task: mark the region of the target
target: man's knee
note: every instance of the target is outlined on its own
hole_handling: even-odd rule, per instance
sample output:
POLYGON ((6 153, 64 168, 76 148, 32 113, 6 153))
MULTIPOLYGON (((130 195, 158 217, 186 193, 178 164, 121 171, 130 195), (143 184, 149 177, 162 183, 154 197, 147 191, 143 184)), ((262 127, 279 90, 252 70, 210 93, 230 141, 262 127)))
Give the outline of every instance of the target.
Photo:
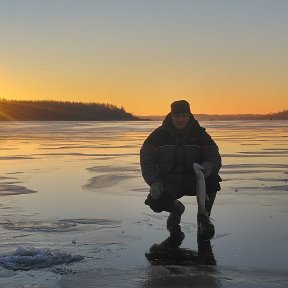
POLYGON ((145 204, 149 206, 154 212, 159 213, 164 211, 167 210, 168 206, 169 208, 175 200, 174 198, 170 197, 164 193, 162 193, 158 199, 153 199, 149 193, 146 200, 145 199, 145 204))

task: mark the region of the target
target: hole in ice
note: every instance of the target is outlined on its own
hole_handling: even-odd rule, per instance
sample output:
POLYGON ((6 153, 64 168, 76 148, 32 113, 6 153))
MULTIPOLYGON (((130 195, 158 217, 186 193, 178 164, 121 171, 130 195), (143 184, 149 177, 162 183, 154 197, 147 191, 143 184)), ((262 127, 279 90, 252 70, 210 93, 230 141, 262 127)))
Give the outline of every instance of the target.
POLYGON ((33 269, 40 269, 62 264, 68 264, 76 261, 80 261, 84 259, 84 257, 79 255, 73 255, 66 252, 62 252, 58 250, 42 249, 31 247, 25 247, 19 246, 15 252, 0 255, 0 265, 6 269, 19 270, 25 270, 25 271, 33 269))

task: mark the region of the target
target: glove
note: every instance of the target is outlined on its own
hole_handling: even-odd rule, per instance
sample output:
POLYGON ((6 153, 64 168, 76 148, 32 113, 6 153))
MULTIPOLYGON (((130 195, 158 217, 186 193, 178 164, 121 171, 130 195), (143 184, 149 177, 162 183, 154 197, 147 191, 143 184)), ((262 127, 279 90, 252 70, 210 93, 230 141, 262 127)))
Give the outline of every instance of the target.
POLYGON ((150 191, 149 191, 152 198, 156 200, 157 199, 159 198, 161 194, 164 190, 164 187, 162 182, 161 181, 157 181, 153 183, 150 187, 150 191))
POLYGON ((209 177, 212 173, 213 169, 213 167, 212 163, 208 162, 204 162, 202 165, 203 168, 202 171, 205 178, 205 179, 209 177))

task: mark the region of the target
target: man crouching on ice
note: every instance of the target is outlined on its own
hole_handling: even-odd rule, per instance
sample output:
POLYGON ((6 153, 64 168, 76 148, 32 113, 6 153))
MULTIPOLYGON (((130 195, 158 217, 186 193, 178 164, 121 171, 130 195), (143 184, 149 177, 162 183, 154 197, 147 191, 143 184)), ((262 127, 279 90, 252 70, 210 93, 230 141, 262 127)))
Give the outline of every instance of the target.
POLYGON ((215 232, 214 227, 210 220, 211 210, 217 193, 220 189, 220 185, 221 179, 218 174, 221 166, 221 157, 217 145, 206 131, 195 119, 190 110, 190 106, 188 102, 184 100, 181 100, 171 103, 171 111, 166 117, 162 125, 152 132, 144 142, 140 151, 140 161, 143 178, 150 187, 150 191, 145 202, 155 212, 159 213, 163 211, 169 212, 170 214, 167 220, 167 229, 170 233, 170 236, 175 236, 181 233, 180 223, 182 214, 184 213, 185 207, 178 199, 185 195, 196 196, 196 177, 192 164, 197 163, 201 165, 202 172, 205 178, 206 193, 208 197, 205 200, 205 214, 198 208, 197 221, 199 234, 213 237, 215 232))

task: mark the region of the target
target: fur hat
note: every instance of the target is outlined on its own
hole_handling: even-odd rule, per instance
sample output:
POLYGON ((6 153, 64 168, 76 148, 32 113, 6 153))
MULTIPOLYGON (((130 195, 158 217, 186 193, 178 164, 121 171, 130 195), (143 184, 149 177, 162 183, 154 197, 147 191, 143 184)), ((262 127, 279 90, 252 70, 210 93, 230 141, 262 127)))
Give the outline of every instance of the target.
POLYGON ((190 107, 189 103, 185 100, 180 100, 173 102, 171 105, 171 114, 191 114, 190 107))

